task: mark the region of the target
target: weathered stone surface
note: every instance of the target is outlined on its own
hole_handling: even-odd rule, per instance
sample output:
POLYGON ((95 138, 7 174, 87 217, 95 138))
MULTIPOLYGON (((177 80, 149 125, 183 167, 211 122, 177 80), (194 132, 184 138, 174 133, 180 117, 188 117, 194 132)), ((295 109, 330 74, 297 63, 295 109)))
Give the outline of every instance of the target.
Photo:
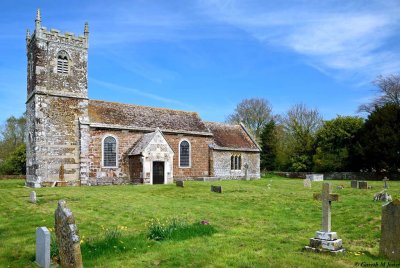
POLYGON ((75 223, 75 219, 71 211, 66 207, 66 203, 63 199, 58 202, 58 206, 55 212, 55 229, 58 247, 59 248, 60 260, 61 267, 76 268, 83 267, 81 252, 80 247, 80 240, 79 233, 77 227, 75 223))
POLYGON ((45 227, 40 227, 36 229, 36 257, 35 261, 40 267, 45 268, 50 268, 50 234, 49 230, 45 227))
POLYGON ((336 232, 327 232, 317 231, 315 235, 315 238, 325 240, 334 240, 338 238, 336 232))
POLYGON ((358 181, 356 180, 352 180, 351 183, 351 188, 353 188, 357 189, 358 187, 358 181))
POLYGON ((38 202, 37 201, 37 198, 35 190, 34 192, 33 190, 30 194, 29 202, 34 203, 38 202))
POLYGON ((314 238, 311 238, 310 241, 310 247, 323 249, 330 250, 337 250, 342 248, 342 240, 340 239, 330 240, 326 240, 314 238))
POLYGON ((310 179, 307 178, 303 180, 304 187, 307 188, 311 188, 312 184, 310 179))
POLYGON ((388 194, 386 189, 385 189, 380 192, 375 194, 373 199, 374 201, 378 201, 391 202, 392 200, 392 199, 391 195, 388 194))
POLYGON ((211 192, 222 193, 222 186, 211 186, 211 192))
POLYGON ((366 181, 359 181, 358 184, 358 188, 361 189, 368 189, 368 182, 366 181))
POLYGON ((396 199, 394 201, 382 207, 381 233, 380 246, 380 255, 384 256, 390 260, 400 260, 400 200, 396 199))
POLYGON ((184 187, 184 181, 182 181, 178 180, 177 182, 176 180, 176 186, 179 187, 184 187))
POLYGON ((306 177, 306 179, 310 179, 312 181, 323 181, 324 179, 324 175, 322 174, 307 174, 306 177))

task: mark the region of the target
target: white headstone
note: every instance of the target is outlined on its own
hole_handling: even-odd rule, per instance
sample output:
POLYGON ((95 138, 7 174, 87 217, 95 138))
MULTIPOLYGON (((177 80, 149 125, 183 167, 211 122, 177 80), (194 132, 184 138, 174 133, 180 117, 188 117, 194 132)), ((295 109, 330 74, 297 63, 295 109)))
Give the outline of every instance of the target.
POLYGON ((49 230, 45 227, 38 227, 36 231, 36 263, 41 267, 46 268, 50 268, 50 234, 49 230))
POLYGON ((324 180, 323 175, 324 174, 307 174, 306 177, 306 179, 310 179, 312 181, 322 181, 324 180))
POLYGON ((304 187, 309 188, 311 188, 312 184, 311 186, 311 180, 307 178, 308 179, 304 179, 303 184, 304 182, 304 187))
POLYGON ((30 197, 29 202, 34 203, 38 202, 37 201, 36 193, 37 192, 33 191, 30 193, 30 197))

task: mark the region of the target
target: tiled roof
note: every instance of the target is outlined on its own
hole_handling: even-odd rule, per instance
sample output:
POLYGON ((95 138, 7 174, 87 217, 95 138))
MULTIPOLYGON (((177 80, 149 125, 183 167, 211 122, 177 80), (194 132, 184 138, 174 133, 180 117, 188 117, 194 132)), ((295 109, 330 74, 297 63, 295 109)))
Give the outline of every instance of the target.
POLYGON ((138 155, 142 153, 154 137, 156 133, 157 132, 152 132, 150 133, 144 134, 140 140, 134 146, 129 154, 130 155, 138 155))
POLYGON ((161 108, 157 108, 103 101, 95 100, 89 100, 89 119, 91 125, 112 125, 122 127, 120 128, 127 127, 133 129, 141 129, 154 130, 158 127, 162 131, 169 132, 167 131, 202 133, 211 134, 197 113, 174 110, 161 108))
POLYGON ((207 122, 206 121, 206 125, 213 134, 214 142, 214 149, 248 149, 256 151, 259 151, 259 147, 252 138, 247 132, 242 125, 232 125, 223 123, 207 122))

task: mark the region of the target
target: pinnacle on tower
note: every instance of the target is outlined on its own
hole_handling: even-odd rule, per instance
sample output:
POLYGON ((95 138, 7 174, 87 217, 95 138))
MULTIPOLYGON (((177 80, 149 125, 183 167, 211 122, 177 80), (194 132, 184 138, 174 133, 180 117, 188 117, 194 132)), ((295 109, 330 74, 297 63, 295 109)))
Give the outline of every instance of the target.
POLYGON ((30 37, 30 31, 31 30, 27 29, 26 34, 26 39, 28 40, 30 37))
POLYGON ((41 25, 41 15, 39 7, 37 10, 35 22, 35 29, 38 30, 40 29, 41 25))
POLYGON ((89 29, 88 22, 85 22, 84 31, 84 35, 86 38, 89 34, 89 29))

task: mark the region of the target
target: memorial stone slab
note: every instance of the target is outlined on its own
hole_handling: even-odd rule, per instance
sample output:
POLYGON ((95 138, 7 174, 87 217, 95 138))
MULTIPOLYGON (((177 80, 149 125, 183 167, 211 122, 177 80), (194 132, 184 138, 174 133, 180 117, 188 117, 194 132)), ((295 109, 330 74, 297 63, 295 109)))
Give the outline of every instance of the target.
POLYGON ((45 227, 40 227, 36 229, 36 257, 35 261, 40 267, 45 268, 50 268, 50 234, 49 230, 45 227))
POLYGON ((211 188, 211 192, 222 193, 222 186, 213 186, 212 184, 211 188))
POLYGON ((387 204, 382 207, 381 233, 380 246, 380 255, 385 257, 390 260, 400 260, 400 230, 399 226, 400 212, 400 199, 395 199, 395 200, 387 204))
POLYGON ((176 186, 179 187, 184 187, 184 181, 176 181, 176 186))
POLYGON ((359 181, 358 184, 358 188, 361 189, 368 189, 368 182, 366 181, 359 181))
POLYGON ((304 187, 307 188, 311 188, 312 184, 311 186, 311 180, 307 178, 303 180, 304 187))
POLYGON ((37 196, 35 191, 33 191, 30 193, 30 197, 29 202, 34 203, 38 202, 37 201, 37 196))
POLYGON ((357 189, 358 187, 358 181, 356 180, 352 180, 351 183, 351 188, 353 188, 357 189))
POLYGON ((79 268, 83 267, 82 258, 80 247, 80 242, 79 233, 77 227, 75 223, 75 219, 71 211, 66 207, 66 203, 63 199, 58 202, 58 206, 55 212, 55 229, 60 258, 61 267, 70 267, 79 268))

